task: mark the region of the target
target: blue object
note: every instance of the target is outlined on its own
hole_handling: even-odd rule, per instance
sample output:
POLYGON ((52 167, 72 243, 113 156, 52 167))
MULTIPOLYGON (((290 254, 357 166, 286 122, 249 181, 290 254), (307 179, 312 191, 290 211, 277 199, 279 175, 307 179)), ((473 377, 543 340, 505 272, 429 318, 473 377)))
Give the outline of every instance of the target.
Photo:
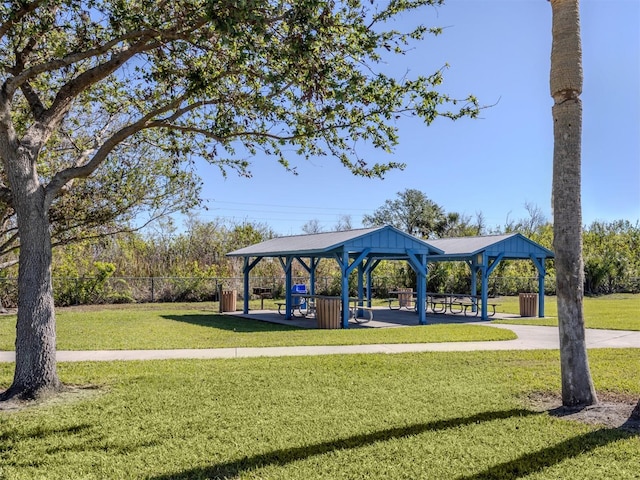
MULTIPOLYGON (((291 291, 294 294, 307 294, 308 292, 306 285, 302 284, 294 284, 291 291)), ((295 307, 302 308, 302 309, 306 308, 306 299, 299 297, 292 297, 292 305, 295 307)))

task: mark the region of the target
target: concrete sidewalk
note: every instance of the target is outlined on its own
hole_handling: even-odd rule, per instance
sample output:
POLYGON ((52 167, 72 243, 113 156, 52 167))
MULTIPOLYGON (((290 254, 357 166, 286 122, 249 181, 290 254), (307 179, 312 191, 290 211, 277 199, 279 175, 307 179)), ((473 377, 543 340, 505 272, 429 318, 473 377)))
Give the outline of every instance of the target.
MULTIPOLYGON (((389 344, 330 346, 257 347, 202 349, 147 350, 57 351, 58 362, 136 360, 179 359, 208 359, 295 356, 374 353, 436 352, 518 350, 559 349, 558 328, 553 327, 492 324, 488 326, 511 330, 519 336, 516 340, 503 341, 457 342, 411 344, 389 344)), ((636 331, 602 330, 588 329, 586 333, 587 348, 640 348, 640 332, 636 331)), ((14 352, 0 352, 0 362, 15 362, 14 352)))

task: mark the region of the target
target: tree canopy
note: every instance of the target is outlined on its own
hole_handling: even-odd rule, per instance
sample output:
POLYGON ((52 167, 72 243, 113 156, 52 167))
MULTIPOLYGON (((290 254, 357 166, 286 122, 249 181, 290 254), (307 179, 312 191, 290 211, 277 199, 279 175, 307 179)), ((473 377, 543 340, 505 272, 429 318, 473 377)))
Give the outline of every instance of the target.
POLYGON ((443 79, 441 69, 426 77, 398 80, 373 70, 387 50, 402 51, 410 42, 439 31, 419 25, 410 33, 378 28, 399 12, 440 1, 390 2, 386 7, 363 5, 358 2, 308 1, 283 2, 167 1, 36 1, 4 3, 1 13, 3 96, 1 104, 14 141, 30 139, 39 144, 38 154, 63 151, 60 165, 50 169, 47 192, 51 200, 74 178, 87 177, 128 140, 180 156, 198 155, 220 165, 249 175, 249 158, 260 150, 275 157, 292 170, 290 145, 302 156, 334 154, 357 175, 381 175, 398 162, 371 165, 353 156, 354 144, 363 140, 385 149, 398 142, 393 116, 408 113, 419 115, 429 122, 440 115, 455 118, 478 113, 473 96, 459 109, 449 97, 436 91, 443 79))
POLYGON ((424 238, 438 238, 444 236, 457 236, 476 235, 480 233, 481 225, 474 227, 470 225, 468 219, 455 212, 446 213, 442 207, 430 199, 421 191, 414 189, 407 189, 398 193, 396 199, 389 199, 372 214, 363 216, 363 223, 370 226, 379 225, 391 225, 410 234, 424 238))

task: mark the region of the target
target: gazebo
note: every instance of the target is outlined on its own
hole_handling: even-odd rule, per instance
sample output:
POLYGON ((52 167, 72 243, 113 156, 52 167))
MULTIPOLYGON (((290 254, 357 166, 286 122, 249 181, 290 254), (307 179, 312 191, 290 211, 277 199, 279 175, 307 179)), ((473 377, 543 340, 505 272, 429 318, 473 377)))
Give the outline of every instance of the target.
MULTIPOLYGON (((351 273, 357 270, 359 304, 363 305, 365 281, 367 286, 371 286, 371 273, 382 260, 406 260, 417 274, 417 309, 419 324, 426 324, 426 293, 427 257, 444 253, 437 248, 392 226, 384 226, 370 228, 305 235, 279 237, 228 253, 227 256, 244 257, 243 273, 244 279, 244 314, 248 313, 249 301, 249 276, 252 269, 265 257, 278 258, 285 273, 286 307, 286 318, 290 318, 292 302, 292 261, 297 260, 310 275, 310 294, 315 295, 315 272, 320 259, 331 258, 336 260, 341 270, 342 328, 349 328, 349 291, 348 280, 351 273)), ((366 288, 366 298, 369 306, 371 298, 371 288, 366 288)))
POLYGON ((250 272, 264 258, 278 258, 285 273, 285 318, 291 318, 292 296, 292 263, 296 259, 310 275, 310 295, 315 295, 315 274, 319 261, 324 258, 336 259, 341 271, 342 328, 349 328, 349 290, 348 279, 352 272, 357 271, 358 304, 363 306, 366 296, 367 306, 371 305, 371 273, 382 260, 406 260, 416 273, 416 301, 419 324, 426 324, 426 295, 428 262, 455 261, 467 262, 471 270, 471 295, 477 295, 477 279, 480 272, 481 318, 487 320, 488 278, 500 261, 510 259, 531 260, 538 271, 538 309, 540 317, 544 317, 544 296, 545 260, 554 256, 552 252, 518 233, 504 235, 449 238, 424 241, 390 226, 303 235, 279 237, 228 253, 228 257, 243 257, 244 302, 243 311, 247 315, 249 308, 250 272))
POLYGON ((488 278, 492 272, 502 260, 531 260, 538 271, 538 310, 540 319, 544 317, 544 281, 546 273, 545 260, 554 257, 554 253, 519 233, 512 234, 470 237, 460 237, 429 240, 429 244, 439 249, 439 254, 429 256, 428 261, 432 262, 453 261, 462 261, 467 263, 471 270, 471 295, 477 295, 477 283, 478 271, 481 275, 481 318, 487 320, 488 278))

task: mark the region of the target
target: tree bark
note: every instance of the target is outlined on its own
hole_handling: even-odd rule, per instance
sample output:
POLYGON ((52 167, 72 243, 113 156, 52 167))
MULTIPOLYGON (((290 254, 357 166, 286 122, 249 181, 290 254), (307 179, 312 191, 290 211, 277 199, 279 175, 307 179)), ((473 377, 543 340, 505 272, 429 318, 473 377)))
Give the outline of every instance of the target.
POLYGON ((581 186, 581 157, 582 105, 579 97, 582 90, 582 70, 579 13, 578 0, 551 0, 553 19, 553 39, 551 61, 550 87, 554 103, 552 111, 554 126, 553 182, 554 238, 562 387, 562 400, 564 406, 585 406, 598 402, 590 372, 586 347, 583 310, 584 281, 582 245, 581 186))
POLYGON ((31 399, 40 397, 57 391, 62 387, 57 375, 55 316, 51 276, 51 263, 52 255, 48 213, 45 201, 45 192, 39 181, 31 160, 33 156, 20 147, 17 159, 11 163, 9 175, 17 218, 21 245, 19 257, 18 296, 18 310, 16 332, 16 363, 13 383, 8 390, 0 396, 1 401, 11 398, 31 399))

